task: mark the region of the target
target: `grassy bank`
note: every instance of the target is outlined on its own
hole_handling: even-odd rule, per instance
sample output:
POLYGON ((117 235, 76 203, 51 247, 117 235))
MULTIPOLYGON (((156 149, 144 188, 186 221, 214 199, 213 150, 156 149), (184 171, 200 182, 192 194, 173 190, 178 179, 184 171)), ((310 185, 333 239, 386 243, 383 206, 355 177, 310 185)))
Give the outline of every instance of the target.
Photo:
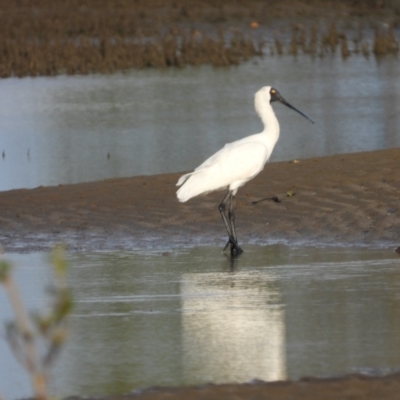
POLYGON ((395 32, 400 20, 400 0, 346 1, 246 0, 176 0, 172 1, 154 0, 71 0, 67 2, 60 0, 19 0, 0 4, 0 77, 69 74, 106 73, 133 68, 162 67, 210 64, 217 66, 235 65, 256 56, 280 54, 297 54, 301 52, 319 56, 340 49, 342 56, 347 57, 352 54, 381 55, 398 52, 399 47, 395 32), (364 34, 367 29, 374 32, 372 38, 364 34))

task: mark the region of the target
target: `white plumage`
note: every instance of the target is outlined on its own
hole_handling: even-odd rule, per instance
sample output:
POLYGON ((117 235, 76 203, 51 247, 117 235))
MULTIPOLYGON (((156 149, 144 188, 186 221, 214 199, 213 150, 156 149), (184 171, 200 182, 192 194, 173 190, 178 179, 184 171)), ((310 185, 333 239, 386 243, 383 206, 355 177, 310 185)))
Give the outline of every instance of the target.
POLYGON ((234 197, 240 187, 253 178, 262 171, 271 154, 278 139, 280 131, 279 124, 271 105, 273 101, 279 101, 298 112, 305 117, 309 118, 284 100, 276 89, 267 86, 260 89, 255 95, 255 108, 264 125, 264 129, 261 133, 255 134, 225 145, 224 147, 205 161, 192 172, 184 175, 178 180, 177 185, 182 187, 177 191, 177 196, 180 202, 185 202, 196 196, 218 190, 228 189, 228 192, 219 208, 229 236, 228 244, 230 248, 232 257, 238 255, 243 252, 238 245, 235 230, 233 209, 234 205, 234 197), (229 223, 224 211, 228 200, 230 200, 229 215, 229 223))

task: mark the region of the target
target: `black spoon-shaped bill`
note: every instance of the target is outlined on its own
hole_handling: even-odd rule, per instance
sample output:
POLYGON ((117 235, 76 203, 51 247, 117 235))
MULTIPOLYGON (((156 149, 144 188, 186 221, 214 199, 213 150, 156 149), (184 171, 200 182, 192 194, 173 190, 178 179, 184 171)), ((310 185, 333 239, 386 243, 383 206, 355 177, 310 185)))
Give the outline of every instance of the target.
POLYGON ((288 107, 292 109, 297 112, 304 117, 314 124, 314 121, 305 114, 292 105, 283 98, 277 90, 272 88, 270 92, 271 98, 271 102, 275 101, 279 101, 288 107))

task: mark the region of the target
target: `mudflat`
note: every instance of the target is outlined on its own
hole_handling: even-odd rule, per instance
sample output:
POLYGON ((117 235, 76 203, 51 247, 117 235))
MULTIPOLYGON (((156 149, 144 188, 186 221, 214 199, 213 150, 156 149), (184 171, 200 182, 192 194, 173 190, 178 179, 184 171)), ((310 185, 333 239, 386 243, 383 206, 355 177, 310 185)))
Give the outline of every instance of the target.
POLYGON ((306 378, 296 382, 274 382, 268 383, 259 381, 247 384, 207 385, 195 388, 181 388, 173 389, 157 388, 148 390, 141 393, 131 395, 106 397, 107 400, 206 400, 218 400, 222 399, 249 400, 263 399, 268 400, 344 400, 350 399, 375 400, 380 399, 391 400, 398 399, 400 387, 400 376, 397 374, 384 377, 370 377, 358 375, 353 375, 345 377, 324 379, 306 378))
MULTIPOLYGON (((176 197, 176 182, 181 174, 165 174, 153 176, 141 176, 70 185, 15 190, 0 192, 0 242, 7 251, 29 252, 35 250, 49 250, 56 243, 64 243, 71 250, 107 250, 122 249, 126 250, 148 248, 163 250, 199 245, 225 246, 226 232, 217 208, 225 193, 219 192, 195 198, 185 203, 179 203, 176 197)), ((283 162, 267 163, 263 172, 240 189, 236 197, 236 221, 239 241, 245 251, 247 242, 265 245, 274 242, 283 242, 289 244, 319 244, 384 246, 397 248, 400 244, 400 149, 391 149, 283 162)))

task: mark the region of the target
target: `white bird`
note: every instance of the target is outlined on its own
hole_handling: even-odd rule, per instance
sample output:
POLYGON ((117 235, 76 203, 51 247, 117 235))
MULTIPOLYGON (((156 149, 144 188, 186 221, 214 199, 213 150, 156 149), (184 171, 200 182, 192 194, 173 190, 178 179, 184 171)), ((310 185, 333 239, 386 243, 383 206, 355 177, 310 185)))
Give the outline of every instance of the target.
POLYGON ((279 101, 300 114, 314 123, 311 119, 286 101, 275 88, 267 86, 260 89, 255 95, 255 108, 264 125, 264 130, 260 133, 251 135, 244 138, 228 144, 205 161, 192 172, 184 175, 177 181, 177 186, 183 185, 177 192, 177 196, 180 202, 185 202, 196 196, 209 193, 214 191, 228 189, 227 193, 219 206, 219 210, 225 225, 229 238, 224 250, 229 246, 232 257, 239 256, 243 251, 238 244, 235 225, 234 200, 238 189, 262 171, 271 154, 278 139, 280 131, 279 124, 271 105, 275 101, 279 101), (226 205, 229 201, 229 208, 228 215, 225 214, 226 205))

